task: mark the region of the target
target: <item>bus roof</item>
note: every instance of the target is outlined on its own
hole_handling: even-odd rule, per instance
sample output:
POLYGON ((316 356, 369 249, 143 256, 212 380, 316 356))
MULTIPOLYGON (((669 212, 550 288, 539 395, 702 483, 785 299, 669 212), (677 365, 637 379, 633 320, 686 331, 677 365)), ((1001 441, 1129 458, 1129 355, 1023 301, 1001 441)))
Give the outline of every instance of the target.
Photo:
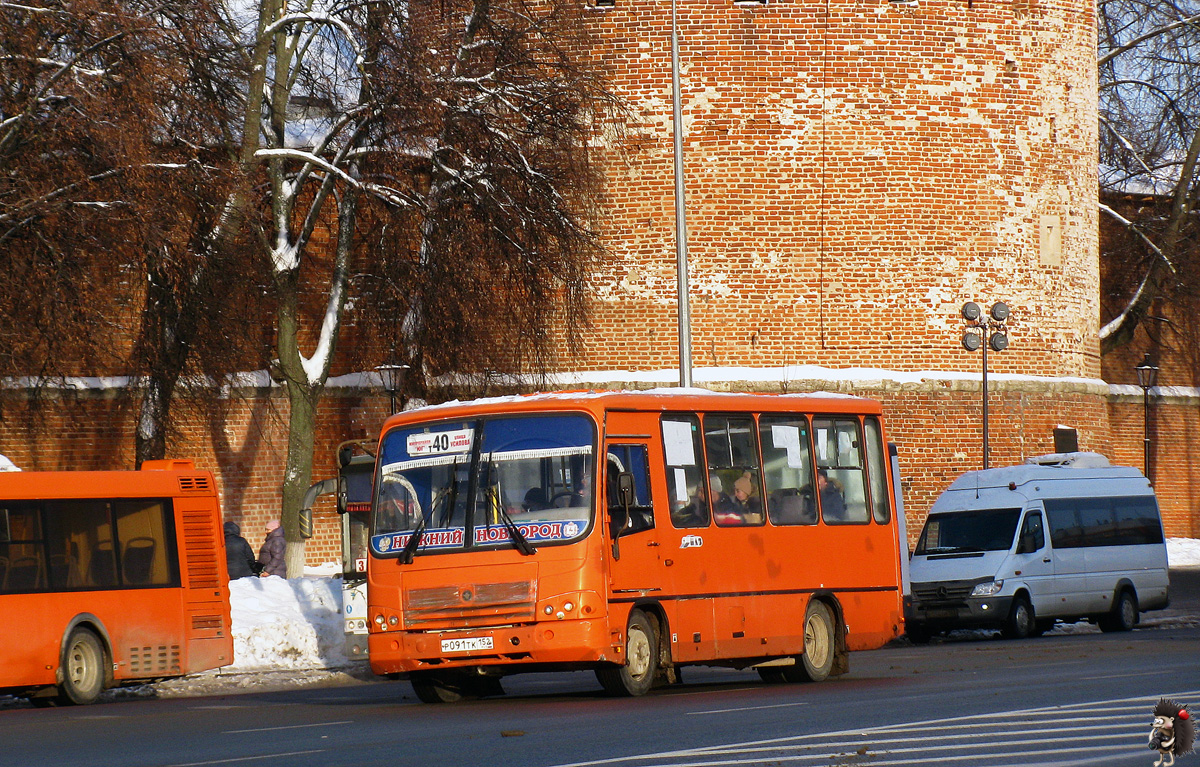
POLYGON ((181 467, 169 469, 160 466, 143 471, 34 471, 0 472, 0 500, 24 500, 156 497, 173 497, 181 495, 194 495, 210 496, 216 494, 216 485, 211 472, 181 467))
POLYGON ((810 412, 882 414, 881 405, 874 400, 840 393, 822 392, 778 394, 764 393, 719 392, 698 388, 657 388, 643 391, 610 390, 559 391, 485 398, 428 405, 394 414, 385 425, 385 429, 395 424, 498 412, 529 412, 553 410, 584 410, 599 414, 606 410, 677 411, 717 411, 721 410, 775 412, 805 411, 810 412))

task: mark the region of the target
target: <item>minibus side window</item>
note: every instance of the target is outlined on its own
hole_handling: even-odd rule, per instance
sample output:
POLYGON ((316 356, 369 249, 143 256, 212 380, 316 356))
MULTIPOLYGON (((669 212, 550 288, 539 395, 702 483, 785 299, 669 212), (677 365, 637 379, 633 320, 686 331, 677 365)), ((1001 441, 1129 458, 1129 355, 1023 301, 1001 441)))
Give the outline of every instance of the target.
POLYGON ((1017 554, 1032 553, 1041 549, 1045 544, 1045 536, 1041 512, 1033 511, 1026 515, 1016 551, 1017 554))
POLYGON ((706 477, 702 463, 703 455, 699 439, 700 430, 698 417, 690 414, 665 414, 661 423, 667 475, 670 516, 674 528, 691 528, 708 527, 710 519, 706 477))

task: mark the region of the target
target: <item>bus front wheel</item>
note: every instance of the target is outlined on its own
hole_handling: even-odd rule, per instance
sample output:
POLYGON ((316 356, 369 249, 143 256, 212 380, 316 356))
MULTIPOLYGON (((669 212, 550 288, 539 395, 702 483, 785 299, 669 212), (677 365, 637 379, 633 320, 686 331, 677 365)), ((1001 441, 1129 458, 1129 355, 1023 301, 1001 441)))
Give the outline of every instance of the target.
POLYGON ((626 632, 626 665, 600 668, 596 670, 597 678, 605 691, 614 696, 633 697, 644 695, 652 688, 658 669, 658 643, 657 634, 651 621, 643 611, 634 609, 630 616, 626 632))
POLYGON ((62 676, 59 698, 60 703, 70 705, 83 705, 95 702, 104 688, 106 679, 105 666, 105 652, 101 642, 95 633, 90 630, 81 628, 73 631, 68 640, 63 657, 62 676))
POLYGON ((447 679, 429 672, 413 672, 410 677, 410 682, 418 699, 427 704, 448 703, 459 702, 464 696, 460 686, 449 683, 447 679))

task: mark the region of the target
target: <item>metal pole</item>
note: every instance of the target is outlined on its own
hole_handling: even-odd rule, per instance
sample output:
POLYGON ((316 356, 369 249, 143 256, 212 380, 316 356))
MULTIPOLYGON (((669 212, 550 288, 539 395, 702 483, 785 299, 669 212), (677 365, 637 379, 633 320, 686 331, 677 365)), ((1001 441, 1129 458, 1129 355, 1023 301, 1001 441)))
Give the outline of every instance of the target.
POLYGON ((982 436, 983 458, 983 469, 989 469, 989 441, 988 408, 987 352, 990 341, 990 329, 986 323, 982 327, 982 359, 983 363, 982 380, 982 436))
POLYGON ((690 316, 685 210, 684 177, 682 151, 682 136, 683 128, 681 111, 676 0, 671 1, 671 56, 673 112, 673 136, 675 199, 678 311, 679 366, 679 386, 692 387, 690 316))
POLYGON ((1143 438, 1144 450, 1143 460, 1144 472, 1148 479, 1150 478, 1150 450, 1151 448, 1148 428, 1149 404, 1148 395, 1149 387, 1143 386, 1144 440, 1143 438))

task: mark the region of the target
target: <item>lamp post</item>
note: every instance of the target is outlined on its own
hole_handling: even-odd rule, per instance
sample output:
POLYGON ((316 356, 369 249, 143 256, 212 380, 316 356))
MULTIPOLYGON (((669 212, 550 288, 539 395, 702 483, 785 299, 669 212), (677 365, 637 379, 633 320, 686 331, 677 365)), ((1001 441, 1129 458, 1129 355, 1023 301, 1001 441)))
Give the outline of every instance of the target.
POLYGON ((388 363, 376 367, 375 370, 379 373, 384 390, 389 394, 390 402, 390 408, 389 413, 396 413, 396 394, 401 390, 405 376, 410 367, 409 365, 388 363))
POLYGON ((1143 392, 1143 469, 1148 479, 1153 483, 1150 464, 1151 450, 1151 441, 1149 433, 1149 390, 1156 385, 1159 368, 1152 363, 1148 352, 1141 363, 1135 367, 1138 383, 1143 392))
POLYGON ((987 378, 988 364, 987 359, 988 349, 999 352, 1007 348, 1008 342, 1006 322, 1010 314, 1008 305, 1000 301, 993 304, 987 316, 983 316, 981 307, 976 302, 968 302, 961 308, 961 315, 967 323, 967 328, 962 338, 962 345, 968 351, 982 350, 982 437, 983 469, 987 469, 989 465, 988 383, 987 378))
POLYGON ((677 0, 671 0, 671 57, 673 125, 674 196, 676 231, 677 288, 678 310, 679 385, 686 388, 692 386, 690 315, 690 304, 688 278, 686 216, 684 175, 682 153, 682 129, 677 18, 677 0))

